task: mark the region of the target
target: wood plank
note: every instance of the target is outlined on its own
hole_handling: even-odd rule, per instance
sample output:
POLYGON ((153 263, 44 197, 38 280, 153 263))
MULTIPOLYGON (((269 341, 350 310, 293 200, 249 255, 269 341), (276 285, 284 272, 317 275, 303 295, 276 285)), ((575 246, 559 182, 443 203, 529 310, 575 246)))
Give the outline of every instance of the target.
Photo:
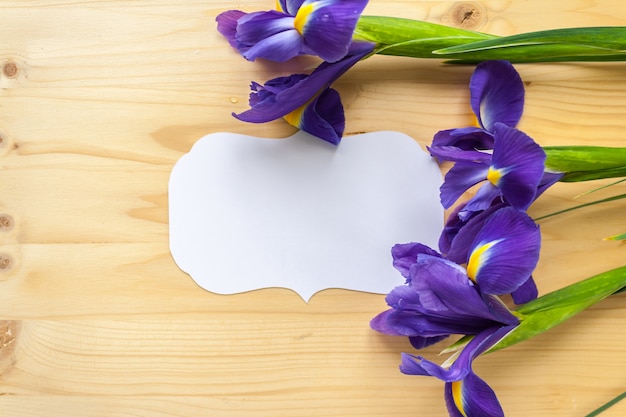
MULTIPOLYGON (((246 109, 250 80, 260 81, 301 70, 314 62, 304 58, 284 66, 242 60, 216 31, 214 17, 225 9, 260 10, 274 5, 266 0, 228 2, 143 0, 37 0, 0 2, 0 317, 0 416, 9 416, 300 416, 445 416, 441 382, 433 379, 401 375, 397 369, 400 352, 411 350, 406 340, 378 335, 367 327, 370 319, 385 308, 384 296, 333 289, 320 292, 307 304, 289 290, 269 289, 225 297, 202 290, 176 266, 168 250, 167 183, 172 166, 201 136, 221 130, 268 137, 288 137, 295 129, 280 121, 257 126, 236 121, 230 114, 246 109)), ((583 416, 625 390, 626 294, 605 301, 542 336, 476 361, 476 370, 495 390, 509 416, 583 416)), ((472 124, 467 85, 473 67, 381 56, 360 63, 336 83, 346 110, 348 134, 388 129, 402 131, 427 146, 436 130, 472 124)), ((526 84, 526 108, 520 127, 543 145, 588 144, 626 146, 626 74, 623 64, 566 63, 517 66, 526 84)), ((626 25, 626 10, 620 0, 490 1, 471 2, 395 0, 370 0, 365 13, 422 19, 455 25, 470 7, 472 28, 498 34, 571 26, 626 25)), ((601 239, 626 230, 622 204, 616 202, 541 221, 544 245, 536 276, 542 294, 624 263, 624 244, 601 239)), ((556 185, 530 209, 533 217, 626 191, 626 183, 585 197, 574 197, 600 184, 556 185)), ((606 417, 625 414, 623 403, 605 413, 606 417)), ((441 344, 422 352, 435 359, 441 344)))
MULTIPOLYGON (((303 403, 315 404, 315 408, 303 411, 302 415, 356 415, 367 410, 381 412, 390 402, 400 415, 410 415, 418 409, 441 414, 441 383, 430 378, 408 377, 397 372, 398 351, 409 348, 404 340, 382 336, 370 331, 357 320, 346 320, 343 316, 320 313, 315 315, 284 315, 271 320, 217 315, 210 320, 26 321, 13 325, 11 363, 4 365, 2 382, 6 395, 0 399, 0 410, 10 411, 31 396, 46 398, 50 396, 73 397, 61 410, 77 406, 81 411, 99 405, 102 397, 113 397, 114 404, 124 398, 149 397, 137 409, 150 406, 155 398, 189 396, 203 398, 192 402, 216 411, 225 403, 236 405, 229 415, 242 415, 255 409, 259 415, 271 415, 278 409, 287 414, 303 403), (407 396, 407 390, 421 394, 407 396)), ((488 378, 511 416, 547 412, 557 416, 578 415, 596 406, 598 399, 620 388, 626 374, 623 352, 624 334, 612 332, 626 324, 623 308, 624 295, 609 300, 535 339, 478 360, 475 369, 482 376, 488 378)), ((434 357, 442 344, 423 352, 426 357, 434 357)))

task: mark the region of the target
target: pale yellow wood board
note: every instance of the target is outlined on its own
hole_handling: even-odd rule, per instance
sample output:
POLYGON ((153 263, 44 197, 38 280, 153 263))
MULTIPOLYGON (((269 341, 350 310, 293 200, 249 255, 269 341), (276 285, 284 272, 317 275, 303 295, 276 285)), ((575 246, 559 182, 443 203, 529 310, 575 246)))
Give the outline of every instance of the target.
MULTIPOLYGON (((405 376, 396 371, 400 352, 411 350, 406 341, 376 334, 368 328, 368 320, 385 307, 384 296, 337 290, 322 291, 306 304, 291 290, 270 289, 232 296, 219 296, 202 290, 174 264, 168 249, 167 183, 172 166, 201 136, 221 130, 271 137, 289 136, 295 130, 280 121, 262 125, 241 124, 229 115, 246 109, 249 83, 300 70, 297 63, 286 66, 244 62, 215 31, 214 16, 230 7, 250 11, 271 8, 273 1, 220 2, 208 1, 0 1, 0 66, 16 64, 16 75, 0 73, 0 218, 10 219, 0 227, 0 258, 11 262, 0 273, 0 319, 4 319, 0 350, 0 415, 5 416, 353 416, 446 416, 441 383, 433 379, 405 376)), ((476 371, 493 386, 509 416, 583 416, 626 389, 626 295, 607 300, 538 338, 477 360, 476 371)), ((390 129, 407 133, 425 146, 437 130, 471 124, 467 84, 472 68, 443 66, 440 62, 376 56, 358 65, 336 83, 346 107, 347 134, 390 129)), ((520 126, 543 145, 592 144, 626 146, 626 66, 618 64, 518 65, 527 87, 526 110, 520 126)), ((601 239, 626 230, 623 204, 613 203, 542 221, 544 244, 536 278, 543 293, 625 263, 626 245, 601 239)), ((626 10, 620 0, 572 1, 493 1, 471 3, 482 16, 475 29, 500 34, 567 26, 626 25, 626 10)), ((409 17, 450 24, 457 1, 371 0, 365 13, 409 17)), ((559 184, 533 206, 531 215, 542 215, 594 197, 573 198, 597 184, 559 184)), ((598 198, 626 192, 625 184, 597 193, 598 198)), ((605 412, 607 417, 625 414, 623 404, 605 412)), ((423 352, 432 358, 441 345, 423 352)))

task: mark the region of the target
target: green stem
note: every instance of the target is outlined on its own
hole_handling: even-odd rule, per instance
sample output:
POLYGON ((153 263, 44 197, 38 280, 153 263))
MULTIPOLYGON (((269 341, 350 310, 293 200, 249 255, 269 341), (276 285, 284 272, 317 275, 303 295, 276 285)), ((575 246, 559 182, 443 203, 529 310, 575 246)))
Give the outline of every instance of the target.
MULTIPOLYGON (((538 217, 533 220, 538 221, 557 215, 562 214, 567 212, 586 207, 601 203, 615 201, 621 199, 626 198, 626 194, 622 194, 620 195, 614 196, 599 200, 593 201, 562 210, 545 215, 538 217)), ((614 239, 617 240, 619 239, 614 239)))
POLYGON ((597 416, 622 400, 626 398, 626 392, 623 392, 623 393, 619 395, 599 408, 595 410, 586 416, 584 417, 595 417, 597 416))

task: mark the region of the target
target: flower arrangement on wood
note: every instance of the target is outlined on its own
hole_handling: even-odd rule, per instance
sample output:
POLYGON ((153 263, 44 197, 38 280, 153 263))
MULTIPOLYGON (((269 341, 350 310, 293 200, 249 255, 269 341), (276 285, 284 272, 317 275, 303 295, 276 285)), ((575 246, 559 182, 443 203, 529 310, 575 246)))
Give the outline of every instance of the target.
MULTIPOLYGON (((391 250, 394 266, 405 279, 405 284, 392 289, 385 298, 389 308, 371 319, 370 328, 387 335, 407 337, 414 348, 418 350, 456 335, 460 337, 442 352, 452 355, 441 365, 413 353, 402 353, 399 370, 405 374, 437 377, 444 382, 444 398, 450 417, 499 417, 505 414, 492 388, 472 370, 472 363, 483 355, 529 339, 557 325, 598 302, 626 288, 626 266, 621 266, 539 297, 534 272, 539 259, 542 239, 538 221, 527 214, 529 207, 555 183, 626 177, 626 149, 597 146, 542 146, 517 127, 524 111, 524 85, 513 64, 519 62, 626 61, 626 27, 563 28, 502 37, 409 19, 362 15, 368 0, 278 0, 274 10, 249 13, 232 9, 217 16, 218 30, 246 60, 266 59, 281 62, 303 55, 312 55, 321 60, 314 70, 251 84, 250 109, 233 116, 245 122, 263 123, 282 118, 294 126, 336 146, 343 136, 345 121, 341 99, 331 85, 362 60, 379 54, 445 60, 449 63, 477 65, 469 81, 470 107, 475 117, 476 125, 445 129, 435 133, 428 151, 437 161, 451 163, 439 192, 442 208, 451 209, 435 249, 418 242, 398 243, 391 250), (474 193, 469 199, 462 198, 470 188, 474 193)), ((626 195, 619 195, 589 204, 623 199, 626 195)), ((625 240, 625 232, 607 239, 625 240)))

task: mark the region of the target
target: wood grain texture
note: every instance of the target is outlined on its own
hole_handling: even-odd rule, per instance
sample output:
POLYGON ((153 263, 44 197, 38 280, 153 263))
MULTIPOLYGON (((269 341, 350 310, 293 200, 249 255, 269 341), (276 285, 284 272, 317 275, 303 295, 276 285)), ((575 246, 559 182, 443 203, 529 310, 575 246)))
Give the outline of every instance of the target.
MULTIPOLYGON (((290 290, 270 289, 224 297, 202 290, 176 266, 169 254, 167 184, 172 165, 202 136, 219 130, 281 138, 295 131, 280 121, 258 126, 239 122, 229 115, 247 108, 248 83, 302 70, 310 61, 302 59, 285 66, 246 62, 234 52, 215 30, 214 16, 225 9, 260 10, 273 6, 272 1, 38 1, 0 1, 0 320, 0 416, 229 416, 445 416, 441 383, 433 379, 403 376, 397 369, 400 351, 411 351, 407 341, 378 335, 368 328, 369 319, 385 308, 384 296, 337 290, 322 290, 307 305, 290 290)), ((626 389, 626 294, 605 301, 542 336, 477 360, 475 370, 495 388, 508 416, 583 416, 626 389)), ((347 134, 390 129, 407 133, 426 146, 437 130, 471 124, 467 84, 472 68, 427 61, 380 56, 360 63, 336 83, 346 108, 347 134)), ((624 64, 525 64, 517 67, 526 84, 526 109, 520 126, 542 145, 595 144, 626 146, 626 73, 624 64)), ((501 0, 469 2, 395 0, 370 0, 365 13, 407 17, 457 25, 459 6, 475 10, 471 28, 498 34, 571 26, 626 25, 626 10, 620 0, 523 1, 501 0)), ((624 263, 626 245, 601 239, 626 230, 623 204, 616 202, 541 221, 544 245, 536 276, 542 294, 624 263)), ((626 183, 579 199, 573 198, 599 184, 558 184, 532 206, 531 214, 538 216, 598 198, 626 192, 626 183)), ((605 412, 607 417, 626 414, 624 404, 605 412)), ((423 353, 433 359, 441 346, 434 346, 423 353)))

